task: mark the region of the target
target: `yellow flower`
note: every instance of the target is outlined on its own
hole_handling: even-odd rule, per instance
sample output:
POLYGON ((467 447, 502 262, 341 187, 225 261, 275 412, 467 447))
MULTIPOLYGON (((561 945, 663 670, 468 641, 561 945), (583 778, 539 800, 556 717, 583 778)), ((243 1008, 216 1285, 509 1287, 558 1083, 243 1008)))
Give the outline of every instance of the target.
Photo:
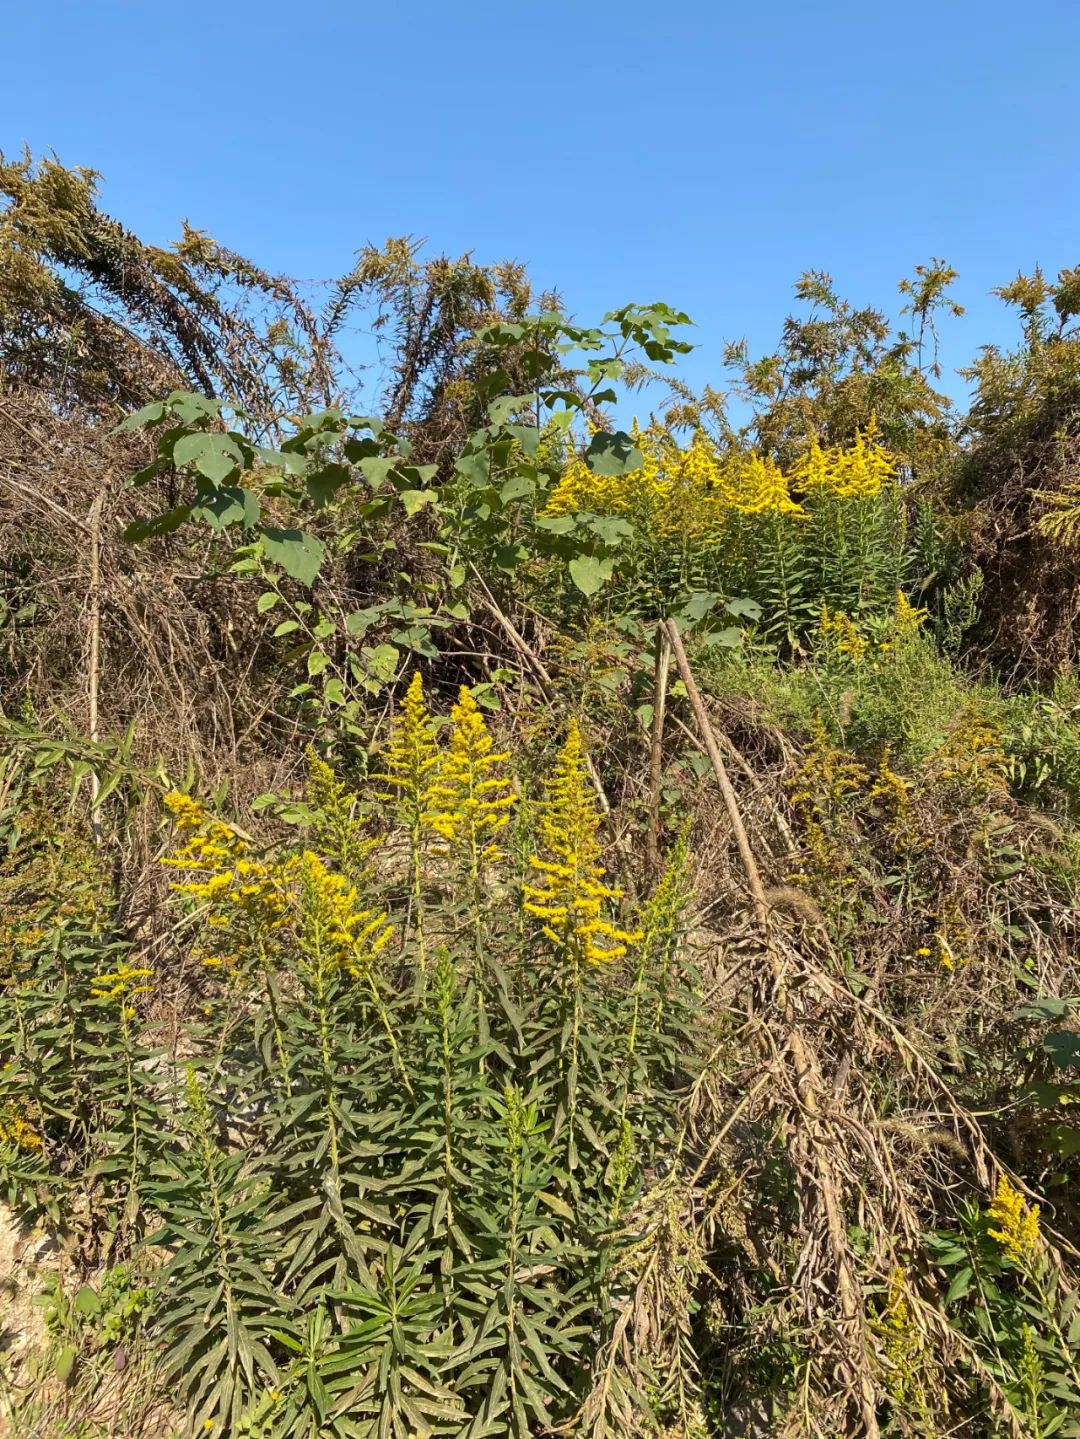
POLYGON ((494 742, 472 693, 462 685, 458 702, 451 711, 452 730, 449 748, 436 781, 427 792, 431 810, 423 816, 424 822, 452 848, 459 849, 466 857, 467 867, 475 876, 481 867, 498 859, 500 851, 493 837, 507 825, 514 798, 508 777, 500 771, 509 759, 509 753, 493 753, 494 742))
POLYGON ((421 674, 417 670, 413 676, 400 711, 394 720, 389 743, 384 756, 384 772, 374 776, 389 786, 389 791, 380 795, 381 799, 397 802, 404 822, 409 828, 419 830, 423 815, 429 807, 429 792, 434 780, 433 772, 439 766, 439 755, 434 736, 434 729, 425 701, 421 674))
POLYGON ((600 816, 589 781, 579 728, 574 720, 548 785, 540 811, 538 852, 530 858, 530 865, 537 873, 536 883, 524 886, 524 910, 544 921, 543 932, 551 941, 586 963, 596 965, 611 962, 625 954, 628 946, 638 942, 642 935, 619 929, 603 915, 605 906, 621 897, 621 892, 604 884, 599 837, 600 816))
POLYGON ((337 775, 332 767, 308 747, 308 775, 305 796, 314 814, 313 829, 319 848, 353 877, 359 879, 366 873, 364 862, 377 841, 368 835, 364 818, 360 815, 358 798, 337 775))
POLYGON ((200 803, 190 796, 174 789, 164 795, 163 802, 171 814, 176 828, 181 832, 198 829, 206 820, 206 811, 200 803))
POLYGON ((126 999, 152 992, 153 985, 145 982, 152 977, 152 971, 147 968, 137 968, 122 964, 117 970, 103 973, 92 978, 90 990, 92 997, 100 999, 126 999))
POLYGON ((923 608, 914 608, 903 591, 898 590, 896 595, 895 622, 897 631, 903 635, 915 633, 928 618, 928 611, 923 608))
MULTIPOLYGON (((44 1140, 27 1118, 25 1108, 19 1101, 11 1100, 0 1105, 0 1144, 9 1143, 16 1147, 32 1153, 41 1152, 44 1140)), ((5 1069, 10 1068, 10 1064, 4 1065, 5 1069)))
POLYGON ((366 977, 375 959, 389 941, 393 932, 385 910, 359 908, 357 889, 343 876, 330 871, 320 857, 306 850, 293 868, 298 884, 298 920, 302 950, 306 958, 328 970, 340 969, 356 979, 366 977))
POLYGON ((869 643, 849 616, 839 611, 830 612, 827 606, 823 605, 819 621, 819 629, 826 642, 834 647, 837 654, 847 656, 856 668, 860 665, 869 647, 869 643))
POLYGON ((997 1227, 989 1229, 989 1234, 998 1241, 1006 1257, 1020 1267, 1030 1263, 1042 1252, 1038 1205, 1029 1205, 1004 1174, 999 1178, 997 1189, 989 1211, 989 1217, 997 1227))
POLYGON ((853 443, 847 447, 832 447, 824 451, 815 437, 791 471, 790 483, 797 492, 810 496, 819 493, 829 494, 841 500, 858 500, 874 497, 895 480, 896 458, 878 443, 876 421, 872 418, 866 430, 857 434, 853 443))

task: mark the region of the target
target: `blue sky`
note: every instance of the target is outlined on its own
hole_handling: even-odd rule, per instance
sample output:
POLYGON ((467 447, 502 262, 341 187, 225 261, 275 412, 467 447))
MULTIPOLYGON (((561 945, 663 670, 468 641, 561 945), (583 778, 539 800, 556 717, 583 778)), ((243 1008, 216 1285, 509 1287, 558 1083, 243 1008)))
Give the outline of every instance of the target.
POLYGON ((946 326, 943 360, 963 364, 981 342, 1012 339, 1016 323, 988 291, 1039 261, 1049 273, 1080 262, 1079 3, 1075 0, 910 0, 904 5, 785 0, 675 0, 671 3, 459 0, 457 4, 220 0, 216 5, 8 0, 2 22, 9 60, 0 97, 0 149, 54 149, 63 161, 103 172, 103 205, 148 240, 169 243, 185 218, 270 268, 314 279, 346 271, 357 246, 403 232, 426 237, 434 249, 525 261, 539 285, 556 284, 581 320, 628 301, 664 299, 693 315, 699 349, 681 367, 691 382, 719 381, 722 342, 746 335, 755 351, 772 345, 789 306, 793 279, 805 268, 826 268, 851 300, 895 309, 898 277, 937 254, 961 271, 956 294, 970 314, 946 326))

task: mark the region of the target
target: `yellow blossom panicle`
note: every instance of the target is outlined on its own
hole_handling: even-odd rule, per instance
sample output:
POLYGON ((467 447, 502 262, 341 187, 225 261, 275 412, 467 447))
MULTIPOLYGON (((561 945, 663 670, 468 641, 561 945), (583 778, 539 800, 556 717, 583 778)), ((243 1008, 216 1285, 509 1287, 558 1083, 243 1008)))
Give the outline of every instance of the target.
POLYGON ((172 817, 175 829, 180 833, 196 831, 207 821, 207 814, 205 807, 191 796, 179 791, 173 790, 165 794, 162 801, 172 817))
POLYGON ((862 662, 870 646, 869 642, 861 633, 849 616, 839 611, 831 611, 823 604, 819 621, 819 630, 827 645, 834 650, 837 655, 845 656, 853 666, 858 667, 862 662))
POLYGON ((324 975, 340 971, 355 979, 367 978, 374 962, 394 933, 385 910, 360 908, 357 889, 342 875, 331 871, 319 856, 306 850, 291 870, 297 885, 297 919, 299 948, 307 963, 320 966, 324 975))
POLYGON ((1019 1266, 1026 1267, 1032 1264, 1042 1252, 1042 1241, 1039 1220, 1039 1206, 1029 1204, 1005 1175, 999 1178, 996 1192, 989 1211, 989 1217, 996 1227, 988 1229, 990 1236, 997 1240, 1007 1258, 1019 1266))
POLYGON ((398 818, 408 834, 419 970, 426 973, 426 953, 423 860, 425 826, 424 817, 430 808, 430 792, 436 781, 441 758, 434 736, 434 726, 426 704, 420 672, 415 671, 400 711, 395 718, 383 761, 385 768, 376 778, 389 786, 378 798, 395 805, 398 818))
POLYGON ((604 916, 605 907, 621 898, 621 892, 605 884, 599 837, 600 816, 589 780, 579 727, 573 720, 540 808, 538 852, 529 859, 536 876, 535 883, 524 886, 524 910, 543 921, 543 933, 554 943, 591 966, 609 963, 624 955, 629 945, 637 943, 642 935, 622 930, 604 916))
POLYGON ((466 868, 474 874, 499 858, 500 851, 494 837, 506 826, 515 797, 504 769, 510 757, 508 752, 494 752, 494 741, 470 689, 462 685, 458 703, 451 709, 451 739, 436 780, 427 794, 431 809, 424 817, 425 824, 438 834, 450 849, 457 849, 466 857, 466 868))
MULTIPOLYGON (((0 1102, 0 1145, 7 1144, 31 1153, 40 1152, 43 1148, 42 1136, 28 1118, 25 1103, 17 1098, 0 1102)), ((3 1065, 3 1072, 10 1071, 13 1064, 9 1061, 3 1065)))
POLYGON ((310 746, 307 752, 308 772, 305 797, 313 814, 313 829, 320 851, 333 859, 344 872, 358 881, 367 874, 365 860, 378 842, 367 833, 366 820, 360 812, 358 798, 338 776, 330 764, 321 759, 310 746))
POLYGON ((958 781, 978 792, 988 793, 1007 787, 1008 760, 1003 748, 1001 730, 985 719, 974 705, 965 710, 953 724, 947 737, 930 758, 930 768, 936 778, 943 781, 958 781))
POLYGON ((874 497, 895 480, 896 459, 880 446, 873 423, 849 445, 823 449, 816 438, 786 474, 768 455, 731 449, 722 455, 708 434, 699 428, 686 448, 681 450, 668 433, 657 427, 642 431, 634 424, 630 436, 643 457, 640 468, 617 475, 594 474, 581 453, 572 450, 544 511, 549 517, 585 512, 626 517, 651 539, 721 543, 741 520, 771 515, 798 521, 808 516, 803 500, 824 496, 847 502, 874 497))
POLYGON ((199 802, 176 792, 164 798, 183 843, 162 859, 164 866, 193 876, 172 885, 174 891, 206 907, 204 921, 215 940, 202 960, 209 968, 237 969, 241 950, 252 946, 237 942, 239 935, 256 942, 283 922, 285 911, 284 875, 277 864, 249 857, 248 845, 230 826, 210 816, 199 802))
POLYGON ((415 671, 401 708, 394 720, 389 743, 383 755, 384 771, 374 777, 387 785, 389 789, 378 798, 397 803, 404 823, 410 828, 419 827, 423 816, 429 808, 429 792, 434 781, 440 758, 434 735, 434 728, 426 703, 420 671, 415 671))
POLYGON ((924 608, 917 608, 912 605, 903 591, 897 590, 894 619, 896 634, 904 637, 917 633, 928 618, 928 611, 924 608))
POLYGON ((876 422, 872 419, 866 430, 858 433, 851 445, 823 449, 817 439, 813 439, 793 467, 789 476, 790 487, 797 493, 808 496, 818 493, 832 496, 841 500, 856 500, 873 498, 895 481, 897 462, 895 457, 878 443, 876 422))
POLYGON ((102 973, 93 977, 90 983, 90 993, 93 998, 127 1002, 139 996, 153 991, 152 972, 149 968, 137 968, 125 964, 119 966, 116 970, 102 973))

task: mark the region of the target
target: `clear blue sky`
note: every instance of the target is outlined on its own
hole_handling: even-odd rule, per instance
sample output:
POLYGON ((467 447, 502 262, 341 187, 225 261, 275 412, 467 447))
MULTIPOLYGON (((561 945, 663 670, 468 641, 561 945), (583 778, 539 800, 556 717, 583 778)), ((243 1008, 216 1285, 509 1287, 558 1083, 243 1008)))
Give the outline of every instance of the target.
POLYGON ((1040 261, 1049 272, 1080 262, 1080 3, 1076 0, 909 0, 903 6, 823 0, 619 0, 476 0, 367 3, 363 0, 219 0, 215 5, 6 0, 2 31, 7 60, 0 100, 0 148, 54 149, 63 161, 103 172, 103 204, 142 236, 163 244, 178 236, 182 217, 272 269, 321 278, 346 270, 358 245, 404 232, 427 237, 433 248, 524 260, 540 285, 556 284, 582 320, 627 301, 666 299, 696 319, 699 350, 682 367, 692 382, 718 378, 722 341, 744 335, 758 351, 774 342, 798 272, 823 267, 852 300, 895 308, 895 282, 917 262, 943 255, 961 272, 957 295, 970 314, 947 328, 943 358, 961 364, 982 341, 1011 339, 1016 327, 988 290, 1040 261))

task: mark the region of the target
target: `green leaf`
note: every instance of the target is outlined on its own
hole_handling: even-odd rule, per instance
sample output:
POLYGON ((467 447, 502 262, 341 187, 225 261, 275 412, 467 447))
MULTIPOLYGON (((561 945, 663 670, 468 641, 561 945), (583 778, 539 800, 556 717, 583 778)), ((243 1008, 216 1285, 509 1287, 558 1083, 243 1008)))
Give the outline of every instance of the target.
POLYGON ((419 490, 411 489, 401 491, 399 497, 409 517, 414 516, 423 506, 434 503, 436 496, 432 490, 419 490))
POLYGON ((634 444, 630 436, 623 431, 611 433, 600 432, 594 435, 585 453, 586 464, 594 473, 604 476, 616 476, 640 469, 643 464, 643 454, 634 444))
POLYGON ((333 461, 305 475, 305 484, 309 496, 317 508, 323 507, 332 500, 339 489, 349 483, 354 473, 345 465, 333 461))
POLYGON ((360 461, 359 467, 373 489, 377 489, 381 486, 388 476, 400 462, 400 457, 373 457, 365 458, 360 461))
POLYGON ((264 592, 259 596, 256 607, 259 614, 265 613, 276 606, 280 601, 281 597, 277 591, 269 590, 264 592))
POLYGON ((383 644, 373 648, 365 647, 361 652, 367 662, 369 673, 375 678, 385 682, 390 680, 395 673, 400 659, 400 654, 397 648, 390 644, 383 644))
POLYGON ((756 621, 761 618, 762 610, 759 602, 747 597, 737 597, 728 601, 725 607, 728 614, 756 621))
POLYGON ((126 417, 114 428, 114 433, 146 428, 150 427, 158 423, 165 417, 166 407, 163 401, 157 401, 146 405, 126 417))
POLYGON ((1075 1001, 1048 996, 1037 999, 1016 1009, 1012 1017, 1016 1020, 1028 1019, 1047 1022, 1062 1018, 1069 1013, 1075 1001))
POLYGON ((100 1315, 102 1307, 100 1299, 96 1291, 91 1286, 84 1286, 79 1289, 74 1301, 74 1307, 77 1313, 85 1317, 94 1317, 100 1315))
POLYGON ((586 596, 594 595, 611 577, 613 564, 611 560, 588 555, 583 555, 571 560, 569 566, 570 575, 577 589, 586 596))
POLYGON ((723 648, 734 649, 741 647, 743 639, 743 631, 736 627, 729 627, 724 629, 713 631, 704 636, 702 643, 708 647, 718 646, 723 648))
POLYGON ((61 1383, 66 1384, 71 1380, 74 1372, 77 1357, 77 1353, 74 1347, 70 1345, 65 1345, 60 1349, 55 1362, 55 1371, 57 1378, 61 1383))
POLYGON ((530 477, 525 475, 514 475, 504 483, 499 492, 501 501, 505 505, 517 499, 533 495, 536 489, 536 481, 530 477))
POLYGON ((946 1306, 950 1305, 967 1293, 970 1287, 973 1277, 973 1269, 969 1266, 964 1266, 953 1276, 946 1294, 945 1301, 946 1306))
POLYGON ((501 425, 533 403, 536 398, 532 395, 517 395, 501 396, 492 401, 488 408, 489 421, 495 425, 501 425))
POLYGON ((307 663, 307 672, 309 677, 315 677, 322 673, 330 664, 330 658, 323 650, 314 649, 309 652, 307 663))
POLYGON ((263 552, 270 561, 280 566, 289 576, 306 585, 313 584, 325 557, 325 548, 319 540, 307 531, 296 529, 263 528, 261 536, 263 552))
POLYGON ((684 619, 690 623, 697 623, 714 608, 721 598, 718 593, 702 591, 696 591, 690 595, 677 612, 679 617, 684 619))
POLYGON ((173 448, 172 461, 178 468, 193 464, 197 470, 215 485, 222 484, 243 461, 243 455, 238 445, 228 436, 198 432, 181 436, 173 448))
POLYGON ((176 390, 170 393, 167 400, 168 409, 184 424, 191 424, 219 415, 221 407, 220 402, 205 395, 193 392, 176 390))
POLYGON ((123 530, 123 539, 129 543, 135 543, 154 537, 173 532, 189 519, 192 513, 191 506, 183 505, 174 508, 162 514, 147 518, 133 521, 123 530))
POLYGON ((1080 1033, 1069 1031, 1056 1031, 1045 1036, 1043 1040, 1043 1048, 1055 1066, 1060 1069, 1073 1068, 1080 1069, 1080 1033))
POLYGON ((219 487, 201 494, 198 501, 191 509, 192 516, 204 520, 213 530, 218 531, 235 524, 251 526, 258 522, 261 507, 257 495, 252 491, 236 487, 219 487))

